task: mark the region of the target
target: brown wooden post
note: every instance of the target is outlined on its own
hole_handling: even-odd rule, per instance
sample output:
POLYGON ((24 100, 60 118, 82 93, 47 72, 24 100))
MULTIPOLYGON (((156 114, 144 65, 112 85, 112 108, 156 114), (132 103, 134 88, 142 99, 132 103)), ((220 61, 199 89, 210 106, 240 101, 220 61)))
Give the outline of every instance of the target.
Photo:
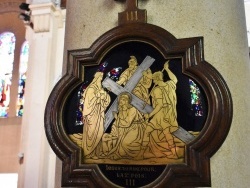
POLYGON ((146 23, 147 19, 147 15, 146 10, 144 10, 138 9, 138 0, 126 0, 126 10, 123 12, 119 13, 118 18, 118 24, 121 25, 126 23, 137 22, 141 22, 146 23))

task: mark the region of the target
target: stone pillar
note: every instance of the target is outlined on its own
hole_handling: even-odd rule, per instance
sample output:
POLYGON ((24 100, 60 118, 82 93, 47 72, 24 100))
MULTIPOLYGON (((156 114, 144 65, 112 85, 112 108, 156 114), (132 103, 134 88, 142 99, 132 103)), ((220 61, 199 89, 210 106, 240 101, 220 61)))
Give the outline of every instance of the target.
POLYGON ((24 160, 20 170, 18 186, 21 188, 35 188, 54 187, 55 166, 56 158, 47 141, 44 129, 44 111, 47 100, 48 97, 55 84, 61 76, 63 59, 64 33, 65 10, 63 11, 59 8, 55 7, 53 3, 45 3, 41 4, 34 4, 30 5, 31 13, 31 20, 33 23, 33 28, 27 26, 26 33, 26 38, 29 42, 30 47, 29 64, 27 75, 27 82, 25 96, 25 113, 23 117, 22 128, 22 137, 20 151, 24 152, 24 160))
POLYGON ((248 45, 250 48, 250 0, 245 0, 245 9, 246 19, 247 27, 248 41, 248 45))
MULTIPOLYGON (((248 155, 250 148, 249 144, 250 120, 249 112, 250 106, 249 96, 250 86, 250 75, 248 49, 247 40, 246 23, 244 11, 244 2, 235 0, 198 0, 177 0, 173 1, 165 0, 158 0, 156 1, 138 1, 140 9, 147 9, 149 23, 162 27, 170 32, 177 38, 184 38, 200 36, 204 36, 204 45, 205 59, 217 69, 221 73, 228 85, 232 95, 234 106, 234 115, 231 129, 227 138, 222 146, 216 154, 212 157, 211 164, 212 188, 230 187, 248 187, 250 183, 249 176, 250 161, 248 155)), ((64 56, 64 69, 66 66, 66 51, 74 49, 87 48, 102 34, 117 25, 117 14, 124 9, 124 4, 114 1, 105 1, 81 0, 67 1, 67 16, 65 45, 64 56)))

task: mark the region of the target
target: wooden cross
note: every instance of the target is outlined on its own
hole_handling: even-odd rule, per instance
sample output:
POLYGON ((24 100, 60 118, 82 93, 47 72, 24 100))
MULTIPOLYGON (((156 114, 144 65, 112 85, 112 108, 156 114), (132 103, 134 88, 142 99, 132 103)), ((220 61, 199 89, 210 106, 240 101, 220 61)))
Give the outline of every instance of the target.
MULTIPOLYGON (((126 2, 126 9, 125 11, 118 14, 118 23, 119 25, 128 23, 137 22, 142 22, 146 23, 147 17, 147 15, 146 10, 142 10, 138 8, 138 0, 125 0, 126 2)), ((125 1, 123 0, 115 0, 118 1, 125 1)))

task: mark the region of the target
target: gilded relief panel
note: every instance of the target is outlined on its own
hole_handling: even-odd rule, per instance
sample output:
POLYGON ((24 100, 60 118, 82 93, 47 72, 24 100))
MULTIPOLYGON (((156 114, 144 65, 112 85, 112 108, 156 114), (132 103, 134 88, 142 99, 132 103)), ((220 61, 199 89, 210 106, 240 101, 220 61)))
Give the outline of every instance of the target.
POLYGON ((116 46, 105 55, 99 65, 85 67, 82 72, 84 80, 75 90, 67 103, 65 121, 75 122, 74 124, 70 123, 66 123, 66 128, 69 138, 82 149, 83 153, 81 156, 82 163, 99 164, 127 164, 158 165, 178 163, 184 163, 185 157, 185 146, 192 141, 198 136, 206 120, 207 106, 203 92, 195 82, 187 76, 182 73, 182 60, 179 58, 165 59, 157 49, 145 43, 139 42, 127 42, 116 46))

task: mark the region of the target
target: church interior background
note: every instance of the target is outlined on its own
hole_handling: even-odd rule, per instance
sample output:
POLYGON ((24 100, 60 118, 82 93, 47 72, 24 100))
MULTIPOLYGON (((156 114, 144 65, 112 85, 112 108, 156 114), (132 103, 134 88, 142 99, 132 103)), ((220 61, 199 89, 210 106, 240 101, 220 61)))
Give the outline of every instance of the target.
MULTIPOLYGON (((77 0, 73 2, 56 0, 0 0, 0 92, 1 96, 0 117, 0 187, 13 188, 11 187, 30 188, 38 187, 45 188, 60 187, 61 163, 49 146, 44 131, 44 110, 48 96, 56 83, 66 71, 67 50, 89 47, 96 38, 106 31, 116 26, 116 16, 124 7, 123 3, 112 0, 77 0), (20 3, 26 3, 30 5, 28 10, 20 9, 20 3), (96 30, 97 25, 101 25, 100 29, 96 30), (4 48, 4 44, 9 47, 4 48)), ((149 14, 148 22, 167 28, 178 38, 182 38, 198 36, 205 36, 205 58, 222 73, 232 93, 234 108, 234 115, 231 130, 225 142, 211 160, 212 187, 236 187, 245 188, 249 186, 250 164, 248 155, 249 143, 249 127, 250 118, 249 114, 250 104, 248 97, 250 89, 249 76, 250 71, 249 62, 250 26, 250 0, 224 0, 220 2, 213 0, 207 3, 203 0, 199 2, 179 0, 175 2, 165 1, 138 1, 141 7, 148 10, 149 14), (199 11, 192 12, 198 5, 199 11), (220 13, 218 6, 224 9, 220 13), (163 13, 156 13, 159 8, 163 13), (202 24, 198 19, 204 19, 202 24), (189 19, 183 17, 189 15, 189 19), (161 9, 160 4, 165 8, 161 9), (168 17, 167 21, 164 16, 168 17)))

